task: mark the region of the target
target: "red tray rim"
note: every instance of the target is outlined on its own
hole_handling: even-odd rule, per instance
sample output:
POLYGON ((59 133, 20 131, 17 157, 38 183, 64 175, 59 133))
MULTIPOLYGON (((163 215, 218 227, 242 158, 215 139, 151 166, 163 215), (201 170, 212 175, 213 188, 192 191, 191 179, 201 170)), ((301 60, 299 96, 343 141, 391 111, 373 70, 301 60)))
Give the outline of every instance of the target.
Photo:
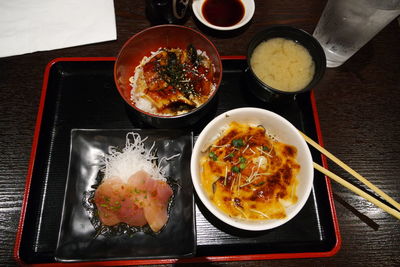
MULTIPOLYGON (((230 261, 262 260, 273 259, 313 258, 320 257, 329 257, 333 256, 340 250, 342 241, 340 233, 338 220, 334 203, 333 194, 329 177, 325 177, 326 183, 336 240, 334 247, 330 251, 318 252, 285 253, 267 254, 230 255, 226 256, 205 256, 182 259, 159 259, 104 261, 97 261, 95 265, 107 266, 130 265, 170 264, 177 263, 211 262, 230 261)), ((24 223, 31 182, 40 131, 49 76, 51 67, 57 62, 70 61, 115 61, 117 57, 60 57, 52 60, 48 63, 45 69, 40 100, 35 127, 30 158, 29 162, 21 211, 14 249, 14 258, 18 264, 22 265, 39 266, 44 266, 48 265, 57 266, 73 265, 86 266, 93 265, 93 262, 61 263, 51 263, 29 264, 25 263, 21 258, 19 253, 24 223)), ((314 92, 312 90, 310 96, 314 120, 319 144, 323 147, 323 140, 314 92)), ((237 55, 221 56, 221 60, 245 60, 247 56, 237 55)), ((321 154, 322 161, 324 168, 328 168, 327 160, 325 156, 321 154)))

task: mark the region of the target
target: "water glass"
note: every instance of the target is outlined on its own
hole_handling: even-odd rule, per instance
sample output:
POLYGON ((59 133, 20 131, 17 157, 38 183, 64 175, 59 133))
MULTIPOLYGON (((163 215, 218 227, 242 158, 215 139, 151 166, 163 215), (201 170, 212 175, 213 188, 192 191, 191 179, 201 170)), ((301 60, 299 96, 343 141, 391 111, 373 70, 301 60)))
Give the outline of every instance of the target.
POLYGON ((327 63, 327 67, 337 67, 341 65, 353 55, 387 25, 400 14, 400 0, 328 0, 328 1, 318 23, 313 35, 320 43, 323 48, 326 55, 327 63))

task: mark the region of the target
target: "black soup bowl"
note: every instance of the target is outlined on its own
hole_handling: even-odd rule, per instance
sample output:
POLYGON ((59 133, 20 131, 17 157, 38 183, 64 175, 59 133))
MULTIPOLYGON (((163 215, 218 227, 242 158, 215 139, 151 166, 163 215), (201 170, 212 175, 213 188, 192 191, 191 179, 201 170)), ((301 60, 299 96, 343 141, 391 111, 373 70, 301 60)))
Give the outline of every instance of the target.
POLYGON ((280 25, 267 28, 259 32, 253 37, 249 43, 247 53, 247 59, 248 67, 246 70, 246 81, 248 85, 248 89, 258 98, 263 101, 271 103, 278 103, 282 101, 292 100, 295 95, 311 90, 318 83, 325 73, 326 65, 326 58, 323 49, 317 40, 310 34, 300 29, 289 26, 280 25), (251 66, 251 58, 256 47, 265 41, 267 41, 274 38, 282 38, 294 41, 296 43, 304 47, 309 53, 314 63, 315 69, 314 74, 310 82, 303 88, 293 92, 282 91, 271 86, 262 81, 254 72, 251 66))

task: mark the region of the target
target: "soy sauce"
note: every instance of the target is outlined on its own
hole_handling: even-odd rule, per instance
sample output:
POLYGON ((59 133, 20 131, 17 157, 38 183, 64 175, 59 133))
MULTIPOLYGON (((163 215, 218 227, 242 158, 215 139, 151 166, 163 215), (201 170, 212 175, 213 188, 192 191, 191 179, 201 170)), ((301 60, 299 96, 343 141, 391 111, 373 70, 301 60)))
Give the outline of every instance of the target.
POLYGON ((232 26, 238 23, 243 18, 245 11, 244 5, 241 0, 206 0, 202 6, 202 12, 205 19, 210 23, 216 26, 227 27, 232 26))

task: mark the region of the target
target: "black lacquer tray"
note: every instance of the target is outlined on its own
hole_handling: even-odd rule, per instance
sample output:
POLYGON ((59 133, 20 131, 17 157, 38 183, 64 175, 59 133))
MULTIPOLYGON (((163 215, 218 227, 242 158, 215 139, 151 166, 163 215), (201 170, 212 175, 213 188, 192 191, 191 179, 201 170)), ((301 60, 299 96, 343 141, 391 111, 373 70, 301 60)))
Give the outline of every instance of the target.
MULTIPOLYGON (((89 129, 153 129, 129 114, 129 109, 120 96, 114 85, 113 76, 114 58, 60 58, 49 63, 45 73, 41 102, 39 110, 19 229, 16 240, 14 255, 18 263, 35 264, 56 264, 55 256, 68 171, 71 130, 76 128, 89 129)), ((329 257, 339 251, 341 240, 329 182, 320 172, 315 172, 313 189, 305 206, 295 218, 282 226, 266 232, 255 232, 239 231, 222 224, 207 211, 196 197, 196 225, 197 239, 196 254, 193 258, 175 259, 135 259, 121 261, 100 261, 96 263, 105 265, 122 264, 145 264, 187 262, 249 260, 310 257, 329 257)), ((207 123, 216 116, 228 110, 241 107, 260 107, 276 112, 284 117, 314 140, 320 140, 321 136, 315 102, 312 91, 299 95, 293 100, 280 105, 271 105, 259 101, 247 91, 244 76, 244 69, 248 66, 244 57, 223 57, 223 79, 217 97, 215 109, 204 119, 189 129, 180 129, 192 133, 196 137, 207 123)), ((320 164, 324 163, 319 152, 310 147, 314 161, 320 164)))

